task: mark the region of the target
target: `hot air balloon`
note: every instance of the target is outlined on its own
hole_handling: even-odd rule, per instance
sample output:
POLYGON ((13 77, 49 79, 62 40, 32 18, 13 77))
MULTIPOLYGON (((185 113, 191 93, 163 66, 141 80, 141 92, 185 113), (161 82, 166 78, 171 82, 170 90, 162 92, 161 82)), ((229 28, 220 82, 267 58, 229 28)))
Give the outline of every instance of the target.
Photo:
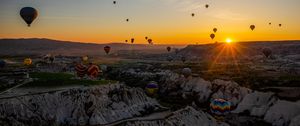
POLYGON ((190 68, 183 68, 182 71, 182 76, 183 74, 185 78, 189 78, 187 77, 191 76, 192 72, 190 68))
POLYGON ((0 60, 0 68, 4 68, 6 64, 7 63, 3 60, 0 60))
POLYGON ((134 40, 136 39, 132 38, 131 39, 131 43, 134 43, 134 40))
POLYGON ((159 89, 159 88, 158 84, 154 81, 152 81, 148 83, 145 88, 146 92, 147 95, 150 96, 155 96, 157 93, 159 89))
POLYGON ((34 20, 35 20, 38 15, 38 14, 37 10, 31 7, 25 7, 20 10, 20 15, 27 24, 29 28, 31 24, 34 20))
POLYGON ((193 13, 190 15, 193 17, 196 15, 193 13))
POLYGON ((171 47, 167 46, 169 47, 166 48, 169 53, 171 51, 171 47))
POLYGON ((270 25, 273 23, 269 22, 269 26, 270 25))
POLYGON ((129 40, 125 40, 126 44, 128 41, 129 40))
POLYGON ((82 59, 83 63, 87 63, 89 58, 87 55, 85 56, 83 56, 82 59))
POLYGON ((32 62, 31 58, 25 58, 23 62, 24 65, 28 66, 32 64, 32 62))
POLYGON ((83 64, 77 63, 75 66, 75 71, 76 69, 77 76, 81 78, 84 77, 86 73, 86 69, 87 69, 83 64))
POLYGON ((253 31, 255 29, 255 25, 250 25, 250 29, 253 31))
POLYGON ((151 44, 153 44, 152 39, 148 39, 148 43, 151 44))
POLYGON ((220 115, 225 115, 229 113, 231 109, 231 103, 229 101, 222 99, 215 99, 211 101, 210 105, 210 109, 213 114, 220 115))
POLYGON ((283 24, 279 24, 279 27, 283 26, 281 25, 283 24))
POLYGON ((109 54, 111 47, 110 46, 106 46, 105 45, 104 50, 106 53, 107 54, 109 54))
POLYGON ((207 8, 210 6, 207 4, 204 6, 207 8))
POLYGON ((126 19, 127 22, 129 22, 129 19, 126 19))
POLYGON ((262 51, 266 58, 267 58, 272 54, 272 50, 269 48, 264 48, 263 51, 262 51))
POLYGON ((213 30, 215 34, 217 32, 217 28, 215 28, 213 30))
POLYGON ((116 1, 113 1, 113 4, 116 4, 116 1))
POLYGON ((98 77, 100 70, 98 66, 91 63, 90 63, 87 69, 87 75, 92 78, 94 79, 98 77))
POLYGON ((212 40, 215 38, 215 34, 211 34, 210 37, 212 40))
POLYGON ((148 40, 148 37, 145 37, 146 40, 148 40))

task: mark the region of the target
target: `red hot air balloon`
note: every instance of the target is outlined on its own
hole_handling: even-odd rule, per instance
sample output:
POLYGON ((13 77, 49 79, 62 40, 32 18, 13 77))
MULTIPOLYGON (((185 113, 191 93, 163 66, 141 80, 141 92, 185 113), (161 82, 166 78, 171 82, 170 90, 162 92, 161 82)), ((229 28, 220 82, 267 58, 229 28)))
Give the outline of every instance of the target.
POLYGON ((27 24, 29 28, 31 24, 34 20, 35 20, 38 15, 38 14, 37 10, 31 7, 25 7, 20 10, 20 15, 27 24))
POLYGON ((87 69, 87 75, 92 78, 94 79, 98 77, 100 70, 98 66, 91 63, 90 63, 87 69))
POLYGON ((215 34, 211 34, 210 37, 212 39, 216 38, 215 37, 215 34))
POLYGON ((104 50, 106 53, 107 55, 110 51, 111 47, 110 46, 106 46, 105 45, 104 50))
POLYGON ((250 25, 250 29, 253 31, 255 29, 255 25, 250 25))
POLYGON ((78 63, 75 65, 75 69, 77 73, 77 76, 81 78, 85 76, 86 72, 86 67, 82 64, 78 63))
POLYGON ((168 53, 169 52, 171 51, 171 47, 168 46, 167 49, 168 53))

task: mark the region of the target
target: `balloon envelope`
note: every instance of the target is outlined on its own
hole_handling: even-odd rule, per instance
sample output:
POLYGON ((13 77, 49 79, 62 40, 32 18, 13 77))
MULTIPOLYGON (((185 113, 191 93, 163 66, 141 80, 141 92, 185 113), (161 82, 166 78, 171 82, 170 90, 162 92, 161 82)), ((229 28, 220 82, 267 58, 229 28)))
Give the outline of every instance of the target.
POLYGON ((27 24, 28 26, 29 27, 34 20, 35 20, 38 15, 38 14, 37 10, 31 7, 25 7, 20 10, 20 15, 27 24))
POLYGON ((104 50, 106 53, 107 55, 110 51, 111 47, 110 46, 106 46, 105 45, 104 50))
POLYGON ((253 31, 255 29, 255 25, 250 25, 250 29, 253 31))
POLYGON ((167 47, 167 51, 170 52, 171 51, 171 47, 167 47))
POLYGON ((154 81, 152 81, 148 83, 145 88, 147 95, 152 96, 156 95, 159 89, 158 84, 154 81))
POLYGON ((217 32, 217 28, 215 28, 212 30, 216 33, 217 32))
POLYGON ((100 70, 98 66, 93 64, 91 65, 87 68, 87 75, 91 77, 92 78, 97 78, 100 70))
POLYGON ((272 54, 272 50, 269 48, 264 48, 263 51, 262 51, 266 58, 267 58, 272 54))
POLYGON ((220 115, 224 115, 229 113, 231 109, 231 104, 230 102, 223 99, 215 99, 211 101, 210 105, 211 111, 213 114, 220 115))
POLYGON ((192 72, 190 68, 189 68, 184 68, 182 69, 182 73, 186 79, 187 78, 192 74, 192 72))
POLYGON ((24 65, 28 65, 27 66, 32 64, 32 60, 29 58, 25 58, 23 62, 24 65))
POLYGON ((211 34, 210 37, 212 39, 216 38, 215 37, 215 34, 211 34))

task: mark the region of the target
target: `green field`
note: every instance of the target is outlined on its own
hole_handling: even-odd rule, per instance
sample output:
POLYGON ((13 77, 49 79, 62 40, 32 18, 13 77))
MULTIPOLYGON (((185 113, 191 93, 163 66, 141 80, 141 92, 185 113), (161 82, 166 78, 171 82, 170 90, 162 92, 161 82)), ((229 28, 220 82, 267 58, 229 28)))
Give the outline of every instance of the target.
POLYGON ((83 85, 85 86, 100 85, 116 83, 116 81, 108 80, 94 80, 80 79, 76 79, 75 80, 74 75, 67 73, 47 73, 42 72, 38 73, 30 73, 30 77, 34 79, 34 81, 26 84, 21 87, 53 87, 70 86, 83 85))

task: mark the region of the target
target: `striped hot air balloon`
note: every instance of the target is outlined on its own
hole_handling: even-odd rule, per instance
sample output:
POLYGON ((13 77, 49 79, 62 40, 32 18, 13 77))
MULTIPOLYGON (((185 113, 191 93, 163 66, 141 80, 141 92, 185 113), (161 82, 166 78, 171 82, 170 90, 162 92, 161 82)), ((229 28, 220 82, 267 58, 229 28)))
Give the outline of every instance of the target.
POLYGON ((154 81, 152 81, 147 84, 145 89, 148 96, 155 96, 157 93, 159 88, 157 83, 154 81))
POLYGON ((87 69, 87 75, 91 77, 92 78, 97 78, 99 74, 100 70, 98 66, 93 64, 90 64, 88 68, 87 69))
POLYGON ((85 76, 87 68, 82 64, 76 64, 75 69, 77 73, 77 76, 81 78, 85 76))
POLYGON ((211 101, 210 105, 211 111, 213 114, 220 115, 224 115, 229 113, 231 109, 231 103, 229 101, 222 99, 215 99, 211 101))

